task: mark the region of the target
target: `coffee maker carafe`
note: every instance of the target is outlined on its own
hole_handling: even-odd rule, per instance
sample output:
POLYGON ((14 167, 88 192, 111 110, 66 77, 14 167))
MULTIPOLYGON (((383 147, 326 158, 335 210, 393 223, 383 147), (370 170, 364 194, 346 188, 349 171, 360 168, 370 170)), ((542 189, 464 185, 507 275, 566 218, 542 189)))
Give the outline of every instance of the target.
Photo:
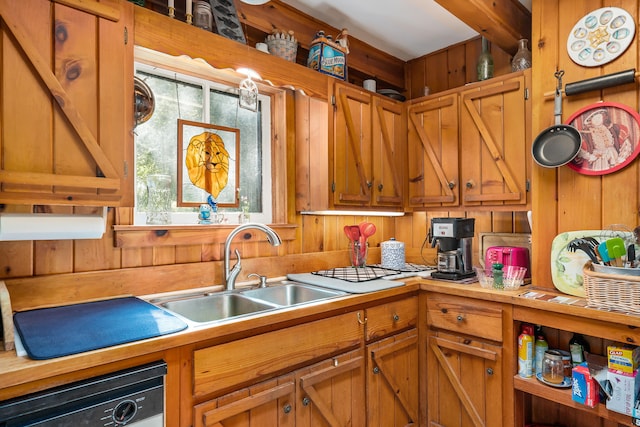
POLYGON ((475 220, 472 218, 434 218, 431 220, 430 239, 432 247, 437 247, 437 271, 432 273, 431 277, 436 279, 453 280, 459 280, 475 276, 472 266, 472 241, 474 233, 474 224, 475 220))

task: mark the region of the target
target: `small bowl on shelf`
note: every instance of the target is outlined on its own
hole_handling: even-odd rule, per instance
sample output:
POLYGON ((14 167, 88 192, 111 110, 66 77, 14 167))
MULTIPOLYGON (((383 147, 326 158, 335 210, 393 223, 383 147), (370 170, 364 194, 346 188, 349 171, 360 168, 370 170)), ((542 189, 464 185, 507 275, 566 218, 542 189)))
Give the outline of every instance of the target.
POLYGON ((524 280, 527 270, 527 268, 518 266, 505 266, 503 272, 503 284, 505 290, 516 290, 523 284, 524 280))
POLYGON ((491 289, 493 288, 494 282, 491 269, 487 270, 482 267, 474 267, 475 272, 479 282, 482 288, 491 289))

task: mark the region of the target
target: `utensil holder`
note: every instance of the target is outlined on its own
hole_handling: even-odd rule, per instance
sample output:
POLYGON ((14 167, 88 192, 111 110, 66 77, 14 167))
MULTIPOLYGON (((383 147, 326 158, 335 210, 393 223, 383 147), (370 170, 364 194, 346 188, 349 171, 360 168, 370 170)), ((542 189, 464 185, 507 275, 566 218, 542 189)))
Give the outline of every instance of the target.
POLYGON ((349 255, 352 268, 353 267, 365 267, 368 251, 368 242, 365 242, 363 246, 360 241, 353 241, 349 243, 349 255))
POLYGON ((588 261, 583 268, 583 282, 585 293, 589 307, 623 312, 640 315, 640 276, 635 276, 601 273, 595 272, 591 261, 588 261))

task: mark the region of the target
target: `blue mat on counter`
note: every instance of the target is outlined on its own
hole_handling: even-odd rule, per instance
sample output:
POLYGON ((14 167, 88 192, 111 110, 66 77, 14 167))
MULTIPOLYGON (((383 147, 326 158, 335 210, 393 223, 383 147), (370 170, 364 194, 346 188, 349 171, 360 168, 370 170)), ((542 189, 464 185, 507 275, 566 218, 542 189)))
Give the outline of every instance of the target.
POLYGON ((186 329, 188 324, 175 316, 147 302, 135 297, 123 297, 114 299, 18 312, 14 314, 14 324, 29 358, 40 360, 49 359, 155 337, 177 332, 186 329))

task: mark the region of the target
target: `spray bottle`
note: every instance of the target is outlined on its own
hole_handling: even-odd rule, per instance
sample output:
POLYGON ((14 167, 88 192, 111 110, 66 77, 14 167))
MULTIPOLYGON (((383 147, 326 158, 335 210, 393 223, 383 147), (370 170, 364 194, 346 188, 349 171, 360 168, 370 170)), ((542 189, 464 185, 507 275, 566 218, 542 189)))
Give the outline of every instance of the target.
POLYGON ((523 324, 521 329, 522 331, 518 338, 518 374, 525 379, 533 376, 534 352, 534 330, 533 325, 523 324))

